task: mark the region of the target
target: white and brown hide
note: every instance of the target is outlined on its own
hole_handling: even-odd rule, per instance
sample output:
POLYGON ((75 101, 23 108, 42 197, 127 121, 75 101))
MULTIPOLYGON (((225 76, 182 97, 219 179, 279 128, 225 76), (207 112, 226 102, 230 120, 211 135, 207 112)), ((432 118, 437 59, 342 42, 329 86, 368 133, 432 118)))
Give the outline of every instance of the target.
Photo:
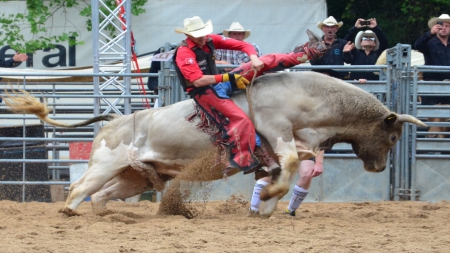
MULTIPOLYGON (((397 142, 401 135, 404 121, 425 126, 422 122, 409 115, 398 115, 390 111, 372 95, 353 85, 328 76, 312 72, 283 73, 270 74, 257 78, 251 88, 251 101, 257 130, 271 146, 282 168, 280 175, 275 183, 265 188, 261 195, 263 200, 268 200, 261 211, 262 215, 271 215, 278 200, 288 192, 290 175, 297 170, 299 161, 314 156, 322 149, 330 149, 335 143, 342 142, 351 143, 354 151, 364 164, 364 169, 371 172, 382 172, 385 168, 389 149, 397 142)), ((198 130, 195 122, 187 122, 186 117, 194 112, 193 101, 187 100, 166 107, 141 111, 131 115, 117 117, 101 129, 94 141, 87 172, 77 181, 71 185, 65 207, 74 211, 87 196, 94 194, 92 201, 99 206, 104 206, 109 199, 133 196, 152 186, 160 190, 164 187, 163 182, 171 176, 175 176, 199 154, 214 148, 209 135, 198 130), (168 175, 164 179, 159 175, 168 175)), ((248 114, 249 108, 245 91, 234 95, 232 100, 248 114)), ((218 170, 215 176, 199 179, 207 181, 222 178, 222 170, 218 170)))

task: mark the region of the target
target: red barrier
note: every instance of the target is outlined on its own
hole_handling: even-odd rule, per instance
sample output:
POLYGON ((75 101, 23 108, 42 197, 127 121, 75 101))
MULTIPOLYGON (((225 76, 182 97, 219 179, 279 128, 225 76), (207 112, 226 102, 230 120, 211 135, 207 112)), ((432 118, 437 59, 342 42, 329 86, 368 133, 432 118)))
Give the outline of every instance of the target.
POLYGON ((69 143, 69 158, 75 160, 89 160, 91 148, 92 148, 92 142, 73 142, 69 143))

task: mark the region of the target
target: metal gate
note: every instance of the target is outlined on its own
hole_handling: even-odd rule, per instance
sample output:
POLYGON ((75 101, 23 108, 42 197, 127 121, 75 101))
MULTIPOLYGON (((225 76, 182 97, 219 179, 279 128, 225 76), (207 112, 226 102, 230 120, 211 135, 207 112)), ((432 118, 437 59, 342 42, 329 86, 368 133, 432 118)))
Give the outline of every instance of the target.
MULTIPOLYGON (((416 115, 420 118, 436 118, 443 119, 445 122, 428 122, 428 126, 433 126, 448 127, 445 133, 447 138, 427 138, 426 133, 426 129, 417 129, 413 125, 412 132, 412 146, 416 148, 411 149, 411 192, 417 193, 410 198, 413 200, 417 199, 429 201, 433 201, 450 200, 450 120, 450 105, 423 105, 419 103, 412 103, 412 114, 416 115)), ((419 75, 424 72, 450 72, 450 67, 432 66, 418 66, 413 68, 412 75, 413 81, 411 86, 412 90, 411 94, 413 101, 417 101, 418 97, 423 95, 430 96, 443 95, 450 96, 450 81, 448 80, 438 82, 436 81, 419 81, 419 75)))
MULTIPOLYGON (((332 151, 325 154, 324 167, 325 172, 314 180, 306 201, 370 201, 393 200, 435 200, 450 199, 450 173, 445 166, 450 160, 450 144, 448 139, 436 139, 422 138, 427 129, 417 129, 417 125, 404 124, 403 136, 391 151, 386 171, 376 174, 367 172, 363 169, 362 162, 354 155, 350 145, 342 144, 335 145, 332 151), (421 151, 433 151, 433 154, 425 154, 421 151), (433 195, 444 190, 447 194, 433 195)), ((291 68, 295 71, 304 71, 328 68, 343 72, 356 71, 374 71, 380 73, 380 81, 370 81, 365 84, 349 81, 374 95, 391 110, 395 112, 414 115, 425 122, 430 115, 443 118, 450 115, 448 106, 434 107, 422 107, 418 101, 418 95, 427 93, 440 94, 450 94, 450 86, 444 86, 450 82, 431 83, 418 80, 418 74, 428 68, 424 66, 420 68, 411 66, 411 45, 399 44, 387 50, 387 60, 386 65, 370 66, 299 66, 291 68), (427 108, 427 113, 423 112, 427 108)), ((228 189, 211 195, 211 199, 226 199, 233 190, 250 198, 254 180, 247 177, 241 177, 225 182, 215 182, 212 189, 228 189)), ((166 85, 163 89, 179 89, 178 81, 175 77, 170 85, 166 85)), ((165 71, 169 71, 171 77, 176 76, 171 62, 166 62, 165 71)), ((434 67, 440 71, 448 71, 446 67, 434 67)), ((438 124, 442 126, 449 126, 449 122, 438 124)), ((286 194, 283 200, 288 200, 290 194, 286 194)), ((178 98, 185 99, 184 94, 178 98)), ((173 100, 164 104, 169 105, 173 100)))
MULTIPOLYGON (((425 137, 427 129, 418 129, 415 125, 405 124, 403 136, 391 152, 387 168, 384 172, 377 174, 367 172, 363 169, 361 161, 354 155, 350 146, 345 144, 337 144, 331 152, 326 153, 324 162, 325 170, 324 174, 314 180, 307 201, 368 201, 391 200, 423 200, 434 201, 450 199, 450 172, 448 168, 450 145, 448 138, 438 139, 425 137)), ((449 106, 425 106, 417 102, 420 95, 430 95, 445 94, 450 96, 450 82, 431 82, 419 81, 419 73, 429 71, 450 71, 450 67, 411 67, 411 46, 400 44, 388 50, 387 65, 367 66, 297 66, 291 71, 306 71, 314 69, 332 68, 337 71, 373 71, 380 72, 380 81, 371 81, 362 85, 355 82, 351 82, 374 95, 390 109, 399 113, 409 113, 425 121, 430 117, 445 118, 450 116, 449 106)), ((46 138, 14 137, 0 137, 0 141, 21 141, 25 143, 35 141, 45 141, 49 159, 28 159, 25 155, 20 159, 2 159, 0 163, 22 163, 24 172, 28 163, 48 163, 50 181, 9 181, 0 179, 0 184, 22 185, 24 190, 26 185, 35 185, 70 184, 60 177, 60 171, 68 169, 68 163, 82 163, 87 161, 66 159, 60 152, 67 152, 69 142, 91 141, 93 136, 93 127, 81 128, 74 132, 45 125, 46 138)), ((25 79, 21 86, 41 99, 49 99, 49 105, 54 108, 52 118, 71 122, 85 120, 93 115, 92 103, 100 96, 93 94, 92 83, 69 83, 61 84, 54 82, 43 84, 33 84, 25 79), (67 98, 71 98, 70 102, 65 102, 67 98)), ((159 94, 148 97, 154 99, 158 96, 159 106, 166 106, 188 98, 180 86, 171 61, 162 63, 162 71, 158 74, 142 74, 142 76, 159 76, 159 94)), ((253 189, 254 181, 252 176, 235 176, 231 179, 214 182, 211 188, 211 200, 227 199, 232 193, 240 193, 249 198, 253 189)), ((31 121, 34 124, 40 122, 33 116, 13 115, 2 111, 2 118, 16 121, 24 125, 31 121)), ((132 112, 140 109, 136 103, 142 97, 133 85, 130 95, 115 94, 110 97, 130 98, 132 112)), ((449 122, 429 123, 429 125, 450 126, 449 122)), ((118 105, 120 110, 124 110, 126 101, 118 105)), ((167 43, 165 47, 167 51, 175 44, 167 43)), ((133 76, 136 74, 115 74, 119 76, 133 76)), ((27 75, 25 72, 10 75, 27 75)), ((73 74, 60 73, 65 77, 73 74)), ((0 110, 5 108, 0 104, 0 110)))

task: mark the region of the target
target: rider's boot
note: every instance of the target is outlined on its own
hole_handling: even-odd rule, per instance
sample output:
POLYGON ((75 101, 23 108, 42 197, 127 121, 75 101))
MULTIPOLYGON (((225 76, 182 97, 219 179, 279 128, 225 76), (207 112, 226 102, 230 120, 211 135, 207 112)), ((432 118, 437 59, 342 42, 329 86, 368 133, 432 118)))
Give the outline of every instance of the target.
POLYGON ((262 143, 261 146, 257 146, 255 149, 255 154, 256 154, 262 158, 267 167, 267 171, 271 174, 271 172, 275 170, 280 169, 280 166, 277 161, 273 158, 269 152, 269 151, 266 146, 266 144, 262 143))

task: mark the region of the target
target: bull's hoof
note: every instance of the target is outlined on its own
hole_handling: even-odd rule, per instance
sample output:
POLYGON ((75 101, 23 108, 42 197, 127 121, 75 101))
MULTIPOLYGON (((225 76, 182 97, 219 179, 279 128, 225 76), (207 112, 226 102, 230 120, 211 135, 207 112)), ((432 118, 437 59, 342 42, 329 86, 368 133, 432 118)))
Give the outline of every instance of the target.
POLYGON ((66 207, 67 208, 61 209, 60 208, 59 213, 62 213, 68 216, 68 217, 77 216, 81 216, 81 214, 80 214, 74 210, 71 209, 66 207))
POLYGON ((259 212, 261 216, 268 218, 272 215, 277 205, 278 201, 278 197, 273 197, 266 201, 265 201, 261 207, 259 212))

